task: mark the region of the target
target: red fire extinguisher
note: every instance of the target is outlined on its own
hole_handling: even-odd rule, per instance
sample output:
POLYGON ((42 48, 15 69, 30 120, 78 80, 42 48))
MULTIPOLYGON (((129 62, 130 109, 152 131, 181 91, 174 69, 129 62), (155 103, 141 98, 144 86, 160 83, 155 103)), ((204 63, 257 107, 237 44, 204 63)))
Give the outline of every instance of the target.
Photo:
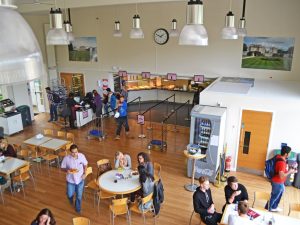
POLYGON ((227 156, 225 160, 225 170, 226 172, 230 172, 231 167, 231 163, 232 157, 231 156, 227 156))

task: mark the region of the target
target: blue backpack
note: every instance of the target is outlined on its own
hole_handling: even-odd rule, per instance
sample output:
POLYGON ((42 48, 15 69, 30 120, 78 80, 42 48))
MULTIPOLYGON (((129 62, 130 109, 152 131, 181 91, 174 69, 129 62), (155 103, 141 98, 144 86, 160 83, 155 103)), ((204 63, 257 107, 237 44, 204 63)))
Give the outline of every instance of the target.
POLYGON ((281 158, 277 159, 277 155, 276 154, 273 158, 266 160, 265 165, 265 171, 266 177, 270 180, 275 176, 276 172, 275 173, 275 168, 276 162, 281 161, 285 161, 281 158))

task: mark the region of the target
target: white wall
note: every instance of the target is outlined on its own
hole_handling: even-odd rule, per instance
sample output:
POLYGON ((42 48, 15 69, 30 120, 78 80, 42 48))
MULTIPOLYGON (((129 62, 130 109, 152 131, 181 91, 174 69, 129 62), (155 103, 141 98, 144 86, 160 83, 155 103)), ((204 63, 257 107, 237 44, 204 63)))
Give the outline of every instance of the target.
POLYGON ((228 149, 227 155, 230 155, 234 158, 232 168, 236 170, 238 151, 241 123, 242 110, 246 109, 250 110, 272 112, 273 114, 268 150, 268 155, 274 149, 280 148, 281 143, 288 143, 292 150, 300 153, 299 131, 300 123, 300 82, 274 81, 256 81, 254 87, 250 89, 249 94, 235 94, 209 91, 209 88, 200 93, 200 104, 207 105, 216 105, 220 102, 222 107, 227 107, 227 118, 225 134, 225 143, 227 143, 228 149))

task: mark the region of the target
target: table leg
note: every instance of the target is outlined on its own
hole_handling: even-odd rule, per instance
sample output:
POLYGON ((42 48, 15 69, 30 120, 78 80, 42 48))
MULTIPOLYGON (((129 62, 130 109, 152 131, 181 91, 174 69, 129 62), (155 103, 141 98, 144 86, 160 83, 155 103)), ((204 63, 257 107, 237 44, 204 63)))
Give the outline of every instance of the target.
POLYGON ((193 163, 192 172, 191 184, 187 184, 184 186, 186 190, 193 192, 195 191, 198 186, 198 184, 197 186, 194 182, 195 173, 196 159, 193 159, 193 163))

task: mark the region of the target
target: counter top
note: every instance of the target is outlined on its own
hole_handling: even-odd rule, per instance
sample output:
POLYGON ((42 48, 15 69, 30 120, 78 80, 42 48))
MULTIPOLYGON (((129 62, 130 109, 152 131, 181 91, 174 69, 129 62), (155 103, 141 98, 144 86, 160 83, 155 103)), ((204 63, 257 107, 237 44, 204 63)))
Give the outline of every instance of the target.
POLYGON ((130 90, 129 88, 128 92, 133 91, 137 91, 152 90, 159 90, 174 91, 181 92, 190 93, 194 93, 198 91, 194 90, 185 90, 187 91, 183 90, 179 90, 178 88, 178 90, 163 88, 141 88, 137 89, 132 89, 130 90))

